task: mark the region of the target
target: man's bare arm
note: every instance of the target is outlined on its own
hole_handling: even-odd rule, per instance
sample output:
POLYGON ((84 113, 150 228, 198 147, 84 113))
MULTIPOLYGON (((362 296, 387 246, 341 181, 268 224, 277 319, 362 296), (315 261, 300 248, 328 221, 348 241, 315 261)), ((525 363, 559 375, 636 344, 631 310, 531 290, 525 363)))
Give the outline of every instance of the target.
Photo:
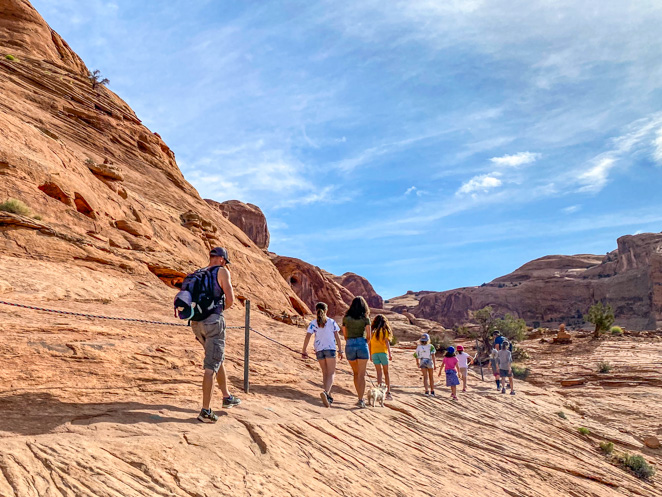
POLYGON ((225 295, 225 308, 228 309, 233 305, 234 301, 234 295, 232 286, 231 281, 231 276, 229 271, 225 267, 220 267, 218 271, 217 279, 219 284, 223 290, 225 295))

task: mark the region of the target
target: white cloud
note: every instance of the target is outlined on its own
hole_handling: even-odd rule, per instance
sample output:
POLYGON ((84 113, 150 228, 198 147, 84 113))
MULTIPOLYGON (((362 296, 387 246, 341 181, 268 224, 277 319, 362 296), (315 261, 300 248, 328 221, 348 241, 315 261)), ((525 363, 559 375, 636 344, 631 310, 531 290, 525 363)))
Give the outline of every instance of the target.
POLYGON ((613 168, 616 162, 614 158, 608 156, 600 159, 596 164, 580 174, 577 179, 579 184, 582 185, 578 191, 583 192, 596 193, 602 190, 607 183, 610 170, 613 168))
POLYGON ((480 175, 472 178, 461 186, 456 193, 456 195, 470 194, 474 194, 477 192, 486 192, 502 185, 502 181, 497 177, 499 173, 492 173, 488 174, 480 175))
POLYGON ((580 210, 582 206, 580 205, 572 205, 562 209, 562 212, 566 214, 571 214, 576 212, 580 210))
POLYGON ((417 189, 415 186, 412 186, 406 190, 405 195, 406 196, 410 195, 411 193, 415 193, 417 189))
POLYGON ((653 153, 653 157, 656 162, 660 165, 662 165, 662 127, 657 132, 656 137, 653 142, 653 146, 654 148, 653 153))
POLYGON ((542 156, 538 153, 533 153, 526 151, 528 152, 522 152, 512 155, 506 155, 499 157, 494 157, 490 159, 491 162, 499 166, 516 167, 534 162, 542 156))

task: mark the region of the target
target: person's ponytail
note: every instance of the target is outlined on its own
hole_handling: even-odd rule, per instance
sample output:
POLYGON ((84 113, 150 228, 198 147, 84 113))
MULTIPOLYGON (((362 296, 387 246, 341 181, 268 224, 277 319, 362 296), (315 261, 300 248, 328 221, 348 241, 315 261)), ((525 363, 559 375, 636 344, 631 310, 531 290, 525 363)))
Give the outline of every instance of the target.
POLYGON ((325 327, 327 320, 327 312, 328 308, 327 304, 323 302, 319 302, 316 306, 317 321, 318 327, 325 327))

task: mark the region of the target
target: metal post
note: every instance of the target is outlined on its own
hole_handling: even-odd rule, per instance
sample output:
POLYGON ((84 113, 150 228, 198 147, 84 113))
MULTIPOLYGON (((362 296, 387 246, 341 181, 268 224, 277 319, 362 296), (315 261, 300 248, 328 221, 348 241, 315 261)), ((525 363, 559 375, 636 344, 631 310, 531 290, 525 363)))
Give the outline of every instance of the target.
POLYGON ((249 348, 250 340, 250 300, 246 300, 245 307, 245 329, 244 364, 244 392, 249 394, 249 356, 250 346, 249 348))
POLYGON ((477 338, 476 341, 477 357, 479 360, 480 369, 481 375, 481 380, 484 381, 483 369, 482 362, 480 355, 481 349, 479 345, 477 338))

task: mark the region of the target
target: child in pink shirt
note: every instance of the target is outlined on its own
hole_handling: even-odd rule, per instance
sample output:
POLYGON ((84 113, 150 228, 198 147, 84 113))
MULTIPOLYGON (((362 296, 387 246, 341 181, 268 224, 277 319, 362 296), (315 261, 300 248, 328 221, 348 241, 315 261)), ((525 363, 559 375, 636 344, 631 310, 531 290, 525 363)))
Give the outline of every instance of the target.
POLYGON ((443 369, 445 371, 446 379, 446 386, 451 387, 451 397, 453 400, 457 400, 456 391, 457 387, 460 383, 458 374, 460 373, 457 359, 454 347, 450 346, 447 350, 442 361, 442 365, 439 372, 440 377, 443 369))

